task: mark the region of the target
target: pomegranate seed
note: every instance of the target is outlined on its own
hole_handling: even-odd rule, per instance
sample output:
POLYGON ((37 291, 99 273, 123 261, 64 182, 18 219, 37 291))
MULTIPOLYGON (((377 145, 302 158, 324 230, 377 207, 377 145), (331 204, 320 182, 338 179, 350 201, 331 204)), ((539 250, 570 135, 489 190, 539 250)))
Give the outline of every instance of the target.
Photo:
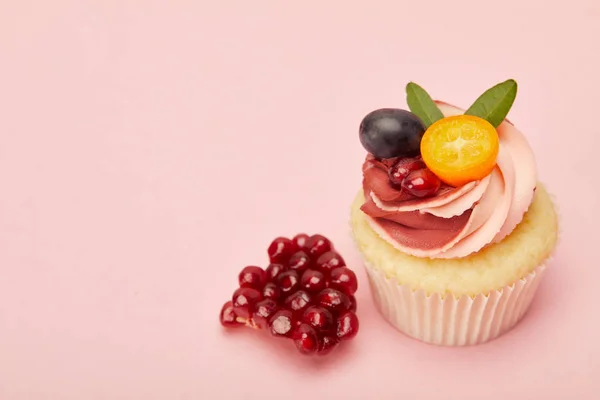
POLYGON ((264 299, 256 304, 254 314, 253 312, 252 319, 259 327, 264 329, 268 327, 268 322, 273 315, 278 311, 279 307, 276 301, 269 299, 264 299))
POLYGON ((285 300, 284 304, 285 308, 293 312, 296 317, 301 317, 304 311, 309 305, 311 300, 311 296, 305 291, 300 290, 288 296, 285 300))
POLYGON ((349 296, 349 297, 351 304, 350 311, 356 312, 357 310, 357 302, 355 296, 349 296))
POLYGON ((286 296, 294 292, 298 289, 299 285, 299 277, 297 271, 292 270, 281 273, 278 278, 278 284, 282 295, 286 296))
POLYGON ((291 240, 297 245, 297 247, 302 250, 303 249, 306 243, 306 242, 309 238, 310 237, 306 234, 302 233, 298 234, 291 240))
POLYGON ((337 290, 331 288, 327 288, 320 292, 316 297, 314 303, 331 311, 337 314, 349 310, 351 307, 351 303, 349 297, 345 294, 337 290))
POLYGON ((223 306, 220 313, 220 321, 223 326, 228 327, 240 327, 245 324, 237 320, 237 316, 233 308, 233 305, 231 301, 227 301, 223 306))
POLYGON ((286 263, 293 254, 299 250, 296 244, 291 240, 287 238, 283 237, 278 237, 272 242, 268 248, 268 253, 271 263, 286 263))
POLYGON ((316 270, 308 269, 303 274, 300 281, 300 286, 304 289, 310 292, 319 292, 326 287, 326 281, 324 276, 322 272, 316 270))
POLYGON ((332 331, 335 327, 333 315, 332 316, 331 312, 323 308, 315 306, 309 306, 305 311, 302 317, 302 322, 306 323, 312 326, 316 329, 321 332, 327 332, 332 331))
POLYGON ((273 336, 280 337, 290 337, 296 324, 293 318, 292 312, 288 310, 279 310, 273 315, 269 321, 268 325, 273 336))
POLYGON ((310 267, 311 261, 309 257, 306 253, 302 251, 298 251, 292 255, 288 263, 288 267, 293 270, 297 270, 299 274, 300 274, 310 267))
POLYGON ((330 336, 324 336, 319 340, 319 345, 317 350, 317 354, 322 355, 326 355, 330 353, 339 344, 339 340, 337 338, 330 336))
POLYGON ((272 263, 267 266, 266 271, 266 276, 268 281, 274 281, 277 279, 278 275, 287 270, 288 268, 284 265, 282 264, 272 263))
POLYGON ((261 292, 255 289, 251 288, 239 288, 233 293, 232 299, 233 309, 237 316, 248 319, 254 310, 255 304, 261 300, 262 300, 262 296, 261 292))
POLYGON ((341 315, 338 319, 337 324, 337 337, 341 340, 347 340, 351 339, 357 335, 359 327, 359 322, 357 317, 355 313, 351 311, 347 311, 341 315))
POLYGON ((312 236, 307 240, 305 244, 305 248, 308 254, 311 258, 316 259, 328 251, 332 250, 332 246, 330 241, 325 236, 317 234, 312 236))
POLYGON ((389 179, 394 187, 401 188, 403 180, 413 171, 421 169, 426 168, 426 166, 422 159, 416 158, 404 158, 399 160, 393 165, 392 165, 388 171, 389 179))
POLYGON ((292 336, 295 344, 299 351, 303 354, 308 355, 312 354, 316 352, 319 346, 319 338, 316 331, 308 324, 301 324, 294 332, 292 336))
POLYGON ((255 266, 246 266, 240 273, 238 277, 240 287, 248 287, 258 289, 262 289, 267 281, 267 276, 266 272, 262 268, 255 266))
POLYGON ((331 271, 330 279, 329 283, 329 287, 339 290, 350 296, 356 292, 357 288, 357 279, 355 273, 347 267, 340 267, 331 271))
POLYGON ((421 169, 412 172, 402 181, 402 189, 413 196, 421 198, 434 195, 439 189, 441 185, 440 179, 432 172, 428 169, 421 169))
POLYGON ((237 327, 246 326, 268 331, 275 337, 291 338, 300 353, 325 355, 330 353, 341 341, 353 338, 358 330, 358 320, 356 316, 356 299, 354 295, 358 286, 354 272, 349 269, 340 254, 336 252, 331 242, 323 235, 309 235, 301 233, 290 239, 279 237, 274 240, 268 248, 270 263, 265 269, 252 265, 244 267, 238 275, 239 286, 233 294, 231 300, 223 305, 219 316, 221 324, 226 327, 237 327))
POLYGON ((322 255, 318 258, 316 264, 318 269, 326 275, 328 275, 334 269, 340 267, 347 266, 340 254, 335 251, 328 251, 322 255))
POLYGON ((281 292, 278 286, 271 282, 265 285, 262 292, 263 298, 267 299, 271 299, 276 301, 280 298, 281 292))

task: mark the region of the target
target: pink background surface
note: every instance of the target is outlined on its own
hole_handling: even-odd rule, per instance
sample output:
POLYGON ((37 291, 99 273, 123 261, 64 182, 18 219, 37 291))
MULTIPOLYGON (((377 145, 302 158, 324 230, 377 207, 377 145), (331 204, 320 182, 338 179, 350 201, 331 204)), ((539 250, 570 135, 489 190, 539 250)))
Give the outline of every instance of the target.
POLYGON ((596 0, 546 1, 461 2, 372 1, 360 6, 346 1, 53 1, 3 1, 0 6, 0 385, 0 399, 264 399, 371 399, 593 399, 600 387, 600 327, 597 288, 600 272, 596 258, 598 213, 593 211, 598 201, 598 105, 600 58, 600 5, 596 0), (421 84, 436 97, 465 107, 488 87, 511 76, 520 83, 520 93, 509 118, 526 133, 537 154, 541 176, 561 205, 563 239, 530 313, 517 328, 500 339, 480 347, 457 349, 426 346, 397 333, 375 312, 360 260, 347 233, 348 206, 360 183, 360 164, 364 153, 357 139, 357 125, 365 113, 383 106, 405 107, 403 87, 411 79, 421 84), (290 342, 278 342, 251 332, 224 333, 216 319, 220 307, 235 288, 237 272, 246 264, 266 263, 266 246, 274 236, 302 232, 328 234, 359 274, 360 336, 333 356, 318 361, 297 355, 290 342))

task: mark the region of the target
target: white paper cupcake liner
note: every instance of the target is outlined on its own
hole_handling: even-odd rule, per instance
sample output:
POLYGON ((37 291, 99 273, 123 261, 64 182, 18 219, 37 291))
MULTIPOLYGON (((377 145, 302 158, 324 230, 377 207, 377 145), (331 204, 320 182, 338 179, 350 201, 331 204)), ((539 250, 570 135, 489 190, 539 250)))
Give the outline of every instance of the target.
POLYGON ((397 329, 409 336, 427 343, 446 346, 461 346, 481 344, 496 338, 511 329, 521 320, 528 310, 546 268, 544 265, 539 266, 525 277, 499 290, 475 296, 459 296, 434 294, 429 296, 422 290, 413 291, 408 285, 400 285, 395 280, 387 278, 383 272, 366 264, 372 294, 376 305, 381 314, 397 329))

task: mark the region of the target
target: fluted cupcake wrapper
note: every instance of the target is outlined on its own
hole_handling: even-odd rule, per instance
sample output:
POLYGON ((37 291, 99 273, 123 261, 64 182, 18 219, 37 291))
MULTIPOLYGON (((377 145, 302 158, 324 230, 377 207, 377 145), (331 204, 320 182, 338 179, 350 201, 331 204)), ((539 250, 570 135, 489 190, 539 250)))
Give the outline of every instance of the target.
POLYGON ((393 279, 387 278, 383 272, 365 263, 374 300, 379 311, 397 329, 409 336, 427 343, 448 346, 460 346, 481 344, 498 337, 515 326, 527 312, 546 268, 543 264, 526 276, 499 290, 475 296, 459 296, 434 294, 429 296, 422 290, 413 291, 408 285, 400 285, 393 279))

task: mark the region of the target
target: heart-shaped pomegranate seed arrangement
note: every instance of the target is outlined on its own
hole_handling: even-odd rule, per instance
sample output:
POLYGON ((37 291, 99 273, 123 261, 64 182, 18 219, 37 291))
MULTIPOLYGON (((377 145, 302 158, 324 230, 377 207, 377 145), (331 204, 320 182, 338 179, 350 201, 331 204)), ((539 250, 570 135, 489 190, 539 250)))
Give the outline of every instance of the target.
POLYGON ((356 314, 356 300, 354 296, 357 289, 357 278, 353 271, 346 267, 344 260, 335 250, 330 240, 322 235, 297 234, 293 239, 278 237, 267 247, 270 263, 265 269, 255 266, 246 266, 238 276, 239 286, 234 292, 231 300, 223 305, 220 316, 221 324, 226 327, 240 327, 244 326, 269 331, 273 336, 292 339, 301 354, 312 354, 325 355, 330 353, 340 342, 354 338, 358 332, 359 324, 356 314))

